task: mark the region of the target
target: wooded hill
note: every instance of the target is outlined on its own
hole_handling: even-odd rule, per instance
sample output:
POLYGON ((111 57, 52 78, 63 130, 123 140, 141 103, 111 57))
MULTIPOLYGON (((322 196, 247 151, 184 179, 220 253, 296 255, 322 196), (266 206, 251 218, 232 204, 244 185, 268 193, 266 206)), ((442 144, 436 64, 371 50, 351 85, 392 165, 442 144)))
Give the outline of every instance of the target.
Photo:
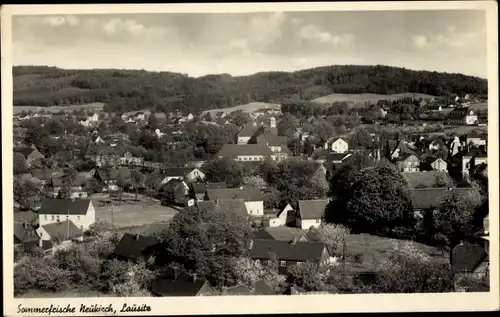
POLYGON ((138 70, 99 69, 91 70, 69 70, 45 66, 17 66, 13 68, 14 82, 14 106, 37 106, 44 107, 56 105, 84 104, 95 102, 106 102, 105 111, 122 112, 150 108, 160 111, 168 111, 177 110, 196 113, 203 110, 230 107, 255 101, 279 103, 284 100, 295 99, 309 100, 332 93, 367 93, 390 94, 410 92, 439 96, 450 94, 487 94, 487 80, 466 75, 423 71, 414 71, 403 68, 383 66, 329 66, 291 72, 264 72, 251 75, 234 77, 228 74, 208 75, 196 78, 179 73, 138 70))

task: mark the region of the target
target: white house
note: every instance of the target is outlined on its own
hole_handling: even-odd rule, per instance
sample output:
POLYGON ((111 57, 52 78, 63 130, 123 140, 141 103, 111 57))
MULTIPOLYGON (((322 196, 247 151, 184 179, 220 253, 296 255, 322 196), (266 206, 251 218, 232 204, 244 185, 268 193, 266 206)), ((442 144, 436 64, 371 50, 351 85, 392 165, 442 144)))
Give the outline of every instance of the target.
POLYGON ((290 204, 287 204, 285 208, 284 208, 278 213, 276 217, 270 218, 265 220, 264 222, 266 227, 276 227, 285 226, 287 223, 287 219, 289 219, 289 216, 290 212, 293 212, 293 209, 290 204))
POLYGON ((89 229, 90 225, 95 224, 95 209, 90 199, 77 199, 73 200, 69 199, 47 199, 42 201, 41 206, 38 212, 39 216, 39 221, 40 227, 49 224, 62 222, 67 220, 72 222, 79 230, 85 231, 89 229))
POLYGON ((218 154, 218 158, 222 158, 226 157, 231 158, 237 161, 247 162, 250 161, 261 161, 268 157, 276 156, 269 147, 264 144, 224 144, 218 154))
POLYGON ((261 191, 257 188, 226 188, 224 189, 208 189, 205 196, 205 200, 232 200, 243 199, 249 215, 256 216, 264 216, 263 196, 261 191))
POLYGON ((299 202, 299 209, 297 214, 296 223, 296 227, 306 230, 312 227, 316 228, 320 226, 322 222, 327 204, 328 204, 328 200, 303 200, 299 202))
POLYGON ((161 182, 163 184, 167 183, 172 179, 184 180, 188 182, 193 182, 198 180, 202 180, 205 178, 205 174, 197 168, 186 167, 184 168, 168 168, 164 170, 163 174, 163 178, 161 182))
POLYGON ((197 168, 189 168, 190 171, 185 174, 185 180, 190 182, 193 181, 200 180, 204 180, 205 178, 205 173, 204 173, 200 170, 197 168))
POLYGON ((327 142, 325 142, 324 148, 326 149, 330 148, 333 152, 338 153, 344 153, 348 152, 349 147, 347 142, 341 138, 339 137, 327 142))
POLYGON ((46 250, 49 249, 53 252, 60 249, 67 248, 74 240, 83 241, 84 231, 79 228, 70 220, 64 220, 64 221, 41 225, 37 228, 36 232, 40 238, 39 242, 39 246, 46 250))
POLYGON ((186 117, 186 121, 190 121, 194 119, 194 115, 191 113, 189 113, 186 117))
POLYGON ((140 165, 143 163, 144 159, 141 157, 137 157, 133 156, 133 154, 129 152, 127 152, 121 157, 120 158, 120 164, 125 165, 131 164, 140 165))
POLYGON ((432 166, 433 170, 440 171, 447 171, 447 162, 440 158, 438 158, 431 163, 431 168, 432 166))
POLYGON ((467 175, 469 174, 469 170, 473 168, 482 164, 487 164, 487 153, 483 150, 480 148, 473 148, 467 153, 463 155, 462 160, 462 173, 463 175, 467 175))

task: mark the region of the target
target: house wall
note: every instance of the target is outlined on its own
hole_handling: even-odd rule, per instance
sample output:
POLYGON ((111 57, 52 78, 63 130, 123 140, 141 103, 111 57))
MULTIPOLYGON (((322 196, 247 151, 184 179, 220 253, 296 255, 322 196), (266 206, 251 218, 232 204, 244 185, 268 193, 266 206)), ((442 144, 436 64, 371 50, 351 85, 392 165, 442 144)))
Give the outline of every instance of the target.
POLYGON ((467 115, 465 118, 465 123, 468 125, 472 125, 477 123, 478 122, 478 118, 477 115, 467 115))
POLYGON ((331 148, 331 150, 337 153, 344 153, 348 151, 348 143, 341 139, 338 139, 336 142, 332 143, 331 148))
POLYGON ((419 172, 420 170, 420 162, 416 157, 412 156, 411 156, 406 159, 407 160, 402 161, 398 161, 397 164, 399 171, 404 172, 419 172))
POLYGON ((247 201, 249 202, 245 202, 245 205, 249 214, 252 215, 259 216, 263 216, 264 214, 264 210, 263 201, 247 201))
POLYGON ((297 218, 296 221, 296 227, 306 230, 312 227, 318 228, 321 224, 321 219, 305 219, 297 218))
POLYGON ((186 175, 186 179, 189 181, 193 181, 199 178, 202 179, 206 178, 205 177, 205 174, 199 170, 198 169, 194 169, 194 170, 186 175))
POLYGON ((251 138, 251 137, 246 136, 242 137, 243 136, 238 136, 237 139, 237 144, 248 144, 248 143, 251 138))
POLYGON ((441 171, 446 171, 447 169, 447 163, 441 159, 437 159, 439 160, 434 161, 431 165, 434 170, 441 171))
POLYGON ((237 156, 236 161, 260 161, 264 160, 264 156, 260 155, 252 155, 250 156, 237 156))
POLYGON ((282 147, 280 146, 268 146, 271 150, 273 152, 280 152, 282 151, 282 147))
POLYGON ((281 154, 273 155, 272 154, 271 158, 276 161, 280 161, 285 159, 289 156, 283 153, 279 153, 281 154))
POLYGON ((61 222, 67 219, 71 220, 80 230, 83 226, 83 230, 88 230, 90 226, 95 223, 95 210, 92 204, 90 204, 89 208, 86 215, 74 215, 70 214, 69 216, 64 214, 58 214, 60 215, 53 214, 39 215, 40 229, 44 225, 57 222, 58 217, 61 222))

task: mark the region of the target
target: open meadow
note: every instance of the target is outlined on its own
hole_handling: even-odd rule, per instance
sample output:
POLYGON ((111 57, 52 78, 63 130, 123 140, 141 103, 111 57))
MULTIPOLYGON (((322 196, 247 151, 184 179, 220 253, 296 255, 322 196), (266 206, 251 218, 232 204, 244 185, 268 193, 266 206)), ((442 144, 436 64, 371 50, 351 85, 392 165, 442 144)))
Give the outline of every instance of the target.
POLYGON ((160 205, 159 202, 148 197, 139 195, 139 200, 135 202, 134 195, 128 194, 122 200, 121 205, 118 198, 113 198, 101 196, 93 196, 92 199, 96 212, 96 222, 105 221, 110 223, 114 223, 115 227, 119 229, 124 228, 138 230, 150 230, 150 226, 165 226, 175 215, 177 211, 169 207, 160 205))
POLYGON ((376 271, 378 267, 388 260, 389 257, 399 250, 404 250, 403 252, 421 253, 427 256, 431 261, 435 261, 440 263, 448 261, 447 253, 442 254, 440 250, 435 247, 407 240, 401 240, 376 236, 368 234, 351 234, 346 237, 347 256, 348 262, 352 262, 347 265, 348 269, 353 272, 365 272, 376 271), (349 260, 357 254, 362 254, 360 261, 349 260))
POLYGON ((210 113, 212 116, 219 112, 224 112, 228 114, 229 113, 239 110, 243 110, 243 111, 248 113, 252 113, 260 109, 273 109, 278 110, 282 107, 281 106, 280 104, 276 104, 260 102, 252 102, 250 103, 236 106, 227 108, 215 109, 207 110, 202 112, 202 116, 206 114, 206 113, 210 113))
POLYGON ((62 111, 69 112, 81 109, 89 110, 99 112, 103 112, 104 103, 98 102, 94 102, 96 103, 92 103, 81 105, 59 106, 42 107, 32 106, 14 106, 13 109, 14 114, 20 113, 24 111, 33 111, 31 112, 40 111, 45 111, 55 113, 62 111))

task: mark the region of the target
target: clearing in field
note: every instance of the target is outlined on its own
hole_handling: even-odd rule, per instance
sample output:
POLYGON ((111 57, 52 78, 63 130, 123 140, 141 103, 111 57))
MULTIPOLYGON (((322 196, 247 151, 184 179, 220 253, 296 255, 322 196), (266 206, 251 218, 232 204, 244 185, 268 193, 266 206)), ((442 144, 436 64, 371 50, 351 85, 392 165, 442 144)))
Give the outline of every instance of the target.
POLYGON ((342 94, 334 93, 325 96, 314 99, 312 102, 319 103, 327 103, 329 104, 335 102, 354 102, 355 105, 364 106, 365 102, 375 103, 381 100, 391 100, 409 97, 423 99, 429 99, 434 98, 434 96, 418 93, 403 93, 387 95, 365 93, 361 94, 342 94))
POLYGON ((118 198, 111 198, 103 195, 91 197, 96 213, 96 222, 103 221, 114 223, 116 228, 125 228, 138 227, 146 225, 168 223, 175 215, 177 211, 169 207, 161 206, 159 202, 148 197, 143 196, 139 196, 136 202, 134 195, 129 194, 122 198, 121 205, 118 198))
POLYGON ((486 102, 482 103, 478 103, 470 104, 467 106, 471 109, 476 110, 487 110, 488 108, 488 103, 486 102))
POLYGON ((53 113, 56 113, 61 111, 70 112, 81 109, 89 110, 99 112, 103 112, 104 103, 96 102, 97 103, 92 103, 81 105, 59 106, 44 107, 30 106, 14 106, 13 108, 14 114, 23 112, 24 111, 30 111, 34 112, 41 111, 45 111, 53 113))
POLYGON ((239 110, 243 110, 244 112, 251 113, 261 109, 274 109, 278 110, 282 107, 281 106, 280 104, 275 104, 260 102, 254 102, 246 104, 245 104, 232 107, 228 108, 215 109, 207 110, 202 112, 202 116, 206 114, 206 113, 210 113, 212 117, 218 113, 219 112, 224 112, 228 114, 235 111, 239 110))
POLYGON ((410 253, 415 254, 419 253, 428 257, 429 260, 441 263, 448 261, 447 255, 444 251, 444 257, 441 251, 434 247, 408 240, 401 240, 382 237, 366 234, 351 234, 346 237, 347 257, 348 265, 345 267, 352 272, 371 272, 376 271, 379 266, 389 259, 389 257, 399 251, 407 254, 410 253), (357 261, 354 259, 358 253, 360 254, 357 261))

